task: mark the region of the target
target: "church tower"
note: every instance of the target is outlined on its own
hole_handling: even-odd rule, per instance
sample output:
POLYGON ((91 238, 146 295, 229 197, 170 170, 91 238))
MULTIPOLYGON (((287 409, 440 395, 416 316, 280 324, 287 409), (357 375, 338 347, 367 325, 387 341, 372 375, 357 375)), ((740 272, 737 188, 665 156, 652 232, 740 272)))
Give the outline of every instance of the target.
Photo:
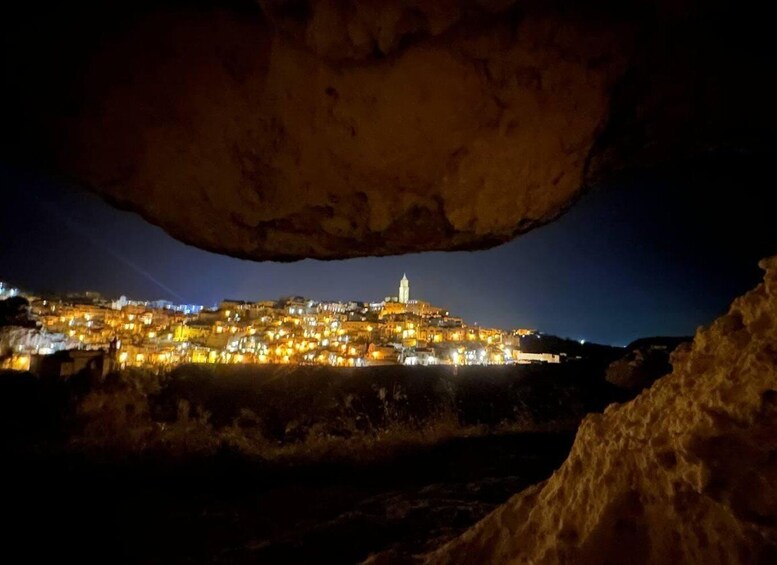
POLYGON ((398 299, 400 303, 408 303, 409 299, 409 282, 405 274, 403 274, 403 277, 400 282, 398 299))

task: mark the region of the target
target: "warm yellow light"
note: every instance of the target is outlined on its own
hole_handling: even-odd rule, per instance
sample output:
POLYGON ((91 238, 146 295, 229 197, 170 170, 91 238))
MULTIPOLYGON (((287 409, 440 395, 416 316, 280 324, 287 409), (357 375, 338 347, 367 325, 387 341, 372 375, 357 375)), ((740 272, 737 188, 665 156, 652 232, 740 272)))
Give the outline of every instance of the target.
POLYGON ((30 369, 30 363, 31 357, 27 354, 20 354, 18 355, 13 355, 11 358, 10 368, 14 370, 21 371, 26 371, 30 369))
POLYGON ((191 361, 194 363, 203 363, 207 361, 207 357, 204 351, 194 351, 192 354, 191 361))

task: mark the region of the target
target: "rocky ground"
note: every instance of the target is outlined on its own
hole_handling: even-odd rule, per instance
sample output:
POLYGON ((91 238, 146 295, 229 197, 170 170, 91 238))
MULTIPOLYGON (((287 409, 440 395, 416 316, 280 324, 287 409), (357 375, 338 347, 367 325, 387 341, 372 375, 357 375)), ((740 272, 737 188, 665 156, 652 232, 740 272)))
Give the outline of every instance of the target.
POLYGON ((117 463, 72 456, 9 462, 6 467, 4 513, 14 519, 6 528, 6 551, 19 550, 32 562, 52 558, 76 558, 81 562, 148 563, 358 563, 375 553, 394 562, 405 562, 413 555, 431 550, 466 529, 522 488, 546 478, 564 459, 571 444, 572 434, 517 434, 513 435, 456 439, 430 447, 408 449, 381 463, 361 465, 321 463, 284 468, 228 454, 162 463, 141 458, 117 463))

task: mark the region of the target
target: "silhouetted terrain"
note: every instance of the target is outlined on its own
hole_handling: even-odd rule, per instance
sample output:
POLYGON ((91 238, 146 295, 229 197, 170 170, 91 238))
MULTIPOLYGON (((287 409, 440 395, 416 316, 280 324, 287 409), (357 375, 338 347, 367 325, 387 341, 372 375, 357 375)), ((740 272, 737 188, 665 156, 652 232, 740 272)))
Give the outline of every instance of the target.
POLYGON ((6 511, 13 519, 9 538, 31 557, 76 557, 81 561, 138 562, 296 563, 309 561, 353 563, 379 552, 399 563, 454 536, 519 490, 548 476, 564 460, 581 417, 625 395, 603 379, 608 358, 595 361, 515 367, 384 367, 361 369, 272 366, 182 366, 163 376, 134 370, 112 375, 98 383, 81 374, 65 382, 41 381, 26 373, 0 374, 2 445, 7 456, 6 511))
POLYGON ((679 348, 689 348, 693 338, 689 336, 674 337, 660 336, 656 337, 638 339, 627 346, 625 355, 611 364, 607 369, 606 380, 619 387, 636 393, 649 387, 659 378, 669 373, 672 369, 671 358, 673 352, 679 348))

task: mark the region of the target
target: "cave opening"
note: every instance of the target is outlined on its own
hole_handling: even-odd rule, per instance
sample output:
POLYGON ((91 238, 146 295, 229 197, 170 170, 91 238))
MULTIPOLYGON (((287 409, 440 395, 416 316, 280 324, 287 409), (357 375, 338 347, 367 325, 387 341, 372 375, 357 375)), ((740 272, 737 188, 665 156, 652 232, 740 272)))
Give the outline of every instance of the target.
POLYGON ((769 182, 775 147, 772 23, 762 6, 730 2, 516 2, 512 0, 311 0, 151 1, 103 4, 87 1, 17 4, 5 10, 1 31, 0 230, 0 445, 5 461, 10 547, 33 561, 76 556, 82 561, 150 562, 523 563, 765 563, 777 556, 777 410, 777 264, 769 182))

